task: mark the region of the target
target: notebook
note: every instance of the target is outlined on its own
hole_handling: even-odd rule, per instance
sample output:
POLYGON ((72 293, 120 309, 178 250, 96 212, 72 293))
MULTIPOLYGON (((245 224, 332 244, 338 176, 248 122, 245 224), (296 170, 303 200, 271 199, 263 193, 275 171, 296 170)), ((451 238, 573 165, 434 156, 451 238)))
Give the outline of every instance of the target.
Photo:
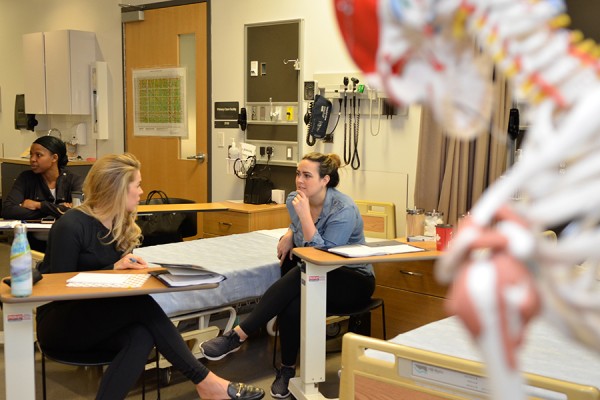
POLYGON ((339 246, 328 249, 328 251, 337 254, 347 257, 364 257, 416 252, 424 251, 424 249, 420 248, 396 241, 386 241, 384 242, 374 242, 363 245, 359 244, 339 246))

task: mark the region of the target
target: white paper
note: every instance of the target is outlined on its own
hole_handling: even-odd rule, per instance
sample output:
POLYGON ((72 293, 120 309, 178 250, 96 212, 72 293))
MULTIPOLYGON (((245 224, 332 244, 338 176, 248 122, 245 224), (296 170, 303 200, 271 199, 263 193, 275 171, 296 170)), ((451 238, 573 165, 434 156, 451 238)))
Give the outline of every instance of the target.
POLYGON ((373 247, 357 244, 353 245, 339 246, 328 250, 333 253, 348 257, 362 257, 377 256, 393 254, 407 253, 424 251, 424 249, 405 244, 394 245, 390 246, 373 247))
POLYGON ((82 272, 67 280, 67 287, 116 287, 120 288, 135 287, 141 287, 150 276, 149 274, 122 274, 100 273, 94 273, 82 272))

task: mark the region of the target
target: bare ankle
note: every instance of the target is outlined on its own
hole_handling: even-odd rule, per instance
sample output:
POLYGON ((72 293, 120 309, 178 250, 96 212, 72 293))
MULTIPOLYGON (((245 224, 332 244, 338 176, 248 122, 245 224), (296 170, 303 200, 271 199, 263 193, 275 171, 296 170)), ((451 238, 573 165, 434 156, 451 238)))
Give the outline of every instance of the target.
POLYGON ((234 330, 237 334, 239 337, 241 341, 245 341, 248 337, 248 336, 242 329, 239 325, 235 327, 234 330))

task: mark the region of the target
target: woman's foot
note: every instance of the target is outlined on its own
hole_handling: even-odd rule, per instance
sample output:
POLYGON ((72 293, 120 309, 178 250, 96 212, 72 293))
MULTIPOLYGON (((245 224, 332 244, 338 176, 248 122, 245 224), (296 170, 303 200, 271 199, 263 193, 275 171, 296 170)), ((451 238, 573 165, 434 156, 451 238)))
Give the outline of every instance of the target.
POLYGON ((212 399, 223 399, 246 400, 259 400, 263 398, 265 394, 264 390, 254 386, 241 383, 229 382, 209 371, 209 375, 202 381, 196 385, 197 393, 203 400, 212 399))
POLYGON ((289 397, 291 394, 288 387, 289 385, 289 380, 294 377, 296 372, 295 367, 291 366, 286 366, 282 365, 280 369, 277 372, 276 378, 271 386, 271 395, 272 397, 281 399, 289 397))
POLYGON ((205 357, 209 360, 214 360, 212 361, 220 360, 229 354, 238 351, 243 342, 238 334, 235 330, 231 330, 221 336, 211 339, 200 344, 200 347, 205 357))

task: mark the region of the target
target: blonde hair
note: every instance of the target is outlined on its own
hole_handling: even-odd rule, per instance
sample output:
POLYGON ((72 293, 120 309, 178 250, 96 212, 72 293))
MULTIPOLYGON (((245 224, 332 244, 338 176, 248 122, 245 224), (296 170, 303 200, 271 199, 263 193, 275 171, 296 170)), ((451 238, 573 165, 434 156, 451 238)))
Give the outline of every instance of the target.
POLYGON ((340 180, 338 170, 341 164, 341 159, 337 154, 333 153, 325 154, 317 152, 312 152, 303 156, 302 160, 307 160, 319 163, 319 174, 320 178, 324 178, 326 175, 330 175, 330 179, 326 187, 336 187, 339 183, 340 180))
POLYGON ((112 232, 113 239, 106 244, 115 243, 116 249, 127 254, 140 244, 141 229, 136 224, 137 211, 131 212, 127 211, 126 205, 128 193, 128 185, 136 178, 136 173, 141 167, 139 160, 131 153, 107 155, 97 160, 90 170, 84 182, 83 191, 85 195, 85 202, 77 209, 99 220, 110 218, 113 223, 108 235, 112 232))

